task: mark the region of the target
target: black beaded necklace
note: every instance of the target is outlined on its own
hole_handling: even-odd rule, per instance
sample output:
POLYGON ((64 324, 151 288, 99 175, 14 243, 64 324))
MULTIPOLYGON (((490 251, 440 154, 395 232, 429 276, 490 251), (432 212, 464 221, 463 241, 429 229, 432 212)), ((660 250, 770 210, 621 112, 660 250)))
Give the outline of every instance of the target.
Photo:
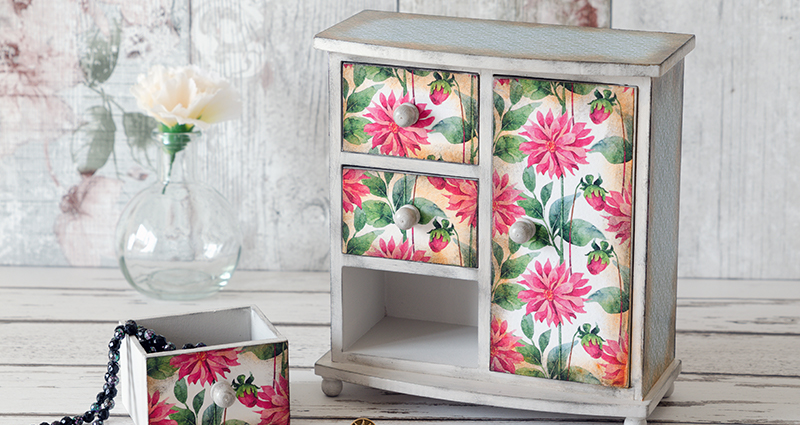
MULTIPOLYGON (((86 424, 97 425, 102 425, 115 405, 114 399, 118 392, 116 387, 119 383, 118 372, 119 372, 120 348, 122 341, 126 336, 136 337, 141 345, 148 353, 152 353, 177 350, 177 346, 171 342, 167 341, 165 337, 157 334, 152 330, 137 325, 135 321, 129 319, 125 324, 116 327, 113 336, 108 345, 109 349, 107 371, 102 391, 97 394, 96 400, 84 414, 73 416, 64 416, 60 421, 42 422, 38 425, 82 425, 86 424)), ((186 343, 182 348, 187 349, 202 347, 206 345, 202 342, 195 345, 186 343)))

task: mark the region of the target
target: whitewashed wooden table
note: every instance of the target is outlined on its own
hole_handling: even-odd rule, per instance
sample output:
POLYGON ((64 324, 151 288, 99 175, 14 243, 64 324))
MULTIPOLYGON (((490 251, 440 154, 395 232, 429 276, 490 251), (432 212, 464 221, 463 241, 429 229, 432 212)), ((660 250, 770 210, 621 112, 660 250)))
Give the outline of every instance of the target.
MULTIPOLYGON (((446 402, 395 394, 347 384, 339 398, 326 398, 319 388, 320 379, 313 374, 313 364, 329 348, 329 286, 327 273, 237 272, 228 288, 212 298, 189 302, 170 302, 148 299, 128 286, 117 269, 40 268, 0 267, 0 425, 48 422, 85 411, 102 385, 107 359, 107 343, 118 320, 256 304, 290 341, 291 420, 293 424, 348 424, 357 417, 368 417, 383 425, 435 422, 442 425, 490 420, 496 423, 620 423, 601 418, 588 419, 446 402)), ((663 401, 650 417, 649 424, 745 423, 750 424, 800 424, 800 281, 684 280, 679 282, 677 350, 684 367, 672 397, 663 401)), ((131 425, 131 421, 120 402, 106 424, 131 425)))

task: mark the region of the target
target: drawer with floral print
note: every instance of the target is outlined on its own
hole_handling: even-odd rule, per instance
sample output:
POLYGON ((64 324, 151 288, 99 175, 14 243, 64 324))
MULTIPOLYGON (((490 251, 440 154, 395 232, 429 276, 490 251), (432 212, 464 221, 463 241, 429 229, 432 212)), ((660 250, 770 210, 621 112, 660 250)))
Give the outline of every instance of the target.
POLYGON ((624 417, 627 425, 645 425, 647 417, 672 390, 682 364, 675 354, 675 319, 684 56, 694 47, 694 37, 686 34, 655 33, 365 11, 317 35, 314 46, 329 52, 331 224, 331 350, 314 365, 326 396, 339 395, 343 381, 415 395, 512 408, 585 415, 624 417))
POLYGON ((477 181, 471 179, 412 174, 379 170, 344 167, 342 173, 342 253, 468 267, 477 267, 477 181))
POLYGON ((342 66, 342 151, 467 164, 478 164, 478 74, 344 62, 342 66))

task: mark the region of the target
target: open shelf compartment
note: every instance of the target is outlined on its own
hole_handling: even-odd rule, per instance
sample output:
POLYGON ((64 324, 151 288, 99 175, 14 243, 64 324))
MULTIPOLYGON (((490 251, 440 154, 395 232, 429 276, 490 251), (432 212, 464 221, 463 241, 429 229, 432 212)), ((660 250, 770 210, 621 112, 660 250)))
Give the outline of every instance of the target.
POLYGON ((478 281, 349 267, 342 267, 342 350, 343 354, 474 368, 479 367, 478 302, 478 281))

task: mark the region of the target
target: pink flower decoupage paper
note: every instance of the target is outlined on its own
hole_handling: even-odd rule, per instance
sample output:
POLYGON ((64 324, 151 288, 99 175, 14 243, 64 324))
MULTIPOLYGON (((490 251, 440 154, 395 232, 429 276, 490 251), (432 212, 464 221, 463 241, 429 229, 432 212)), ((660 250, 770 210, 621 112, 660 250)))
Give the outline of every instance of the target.
POLYGON ((176 355, 151 358, 147 359, 149 416, 149 422, 162 425, 194 425, 200 423, 211 425, 235 424, 242 425, 289 425, 288 347, 285 342, 259 345, 227 349, 194 351, 176 355), (232 406, 224 408, 215 404, 211 395, 211 387, 218 381, 229 382, 236 394, 236 400, 232 406))
POLYGON ((463 178, 430 176, 351 168, 343 168, 342 175, 342 236, 343 252, 349 254, 470 267, 477 267, 477 181, 463 178), (420 222, 408 230, 402 230, 394 224, 394 214, 401 207, 408 204, 412 205, 420 211, 420 222))
POLYGON ((629 386, 629 355, 632 181, 636 88, 603 84, 567 82, 521 78, 496 78, 493 83, 493 270, 490 369, 498 372, 619 387, 629 386), (509 238, 510 227, 523 216, 536 223, 536 232, 529 241, 519 244, 509 238))
POLYGON ((478 140, 478 94, 478 77, 474 74, 351 63, 343 63, 342 68, 342 147, 343 151, 472 164, 477 164, 478 140), (394 122, 394 111, 403 103, 413 103, 420 112, 417 122, 405 128, 394 122))

